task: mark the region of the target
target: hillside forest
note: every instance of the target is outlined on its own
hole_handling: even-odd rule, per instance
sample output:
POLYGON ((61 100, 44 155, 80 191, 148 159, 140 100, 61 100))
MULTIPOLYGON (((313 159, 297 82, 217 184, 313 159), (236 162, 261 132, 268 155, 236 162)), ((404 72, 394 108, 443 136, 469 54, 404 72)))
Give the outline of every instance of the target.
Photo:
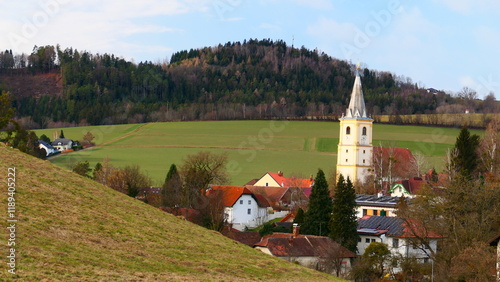
MULTIPOLYGON (((260 40, 251 39, 240 42, 229 42, 223 45, 180 51, 161 62, 148 61, 135 63, 111 54, 97 54, 71 48, 63 49, 59 46, 35 46, 31 54, 18 54, 9 49, 0 53, 0 90, 9 91, 17 120, 27 128, 41 128, 77 125, 96 125, 181 120, 213 120, 290 118, 299 119, 311 116, 319 116, 334 120, 341 116, 348 104, 355 76, 355 66, 350 62, 339 60, 317 50, 288 46, 284 41, 260 40)), ((497 112, 493 92, 483 100, 477 100, 477 93, 472 89, 465 88, 454 94, 441 91, 424 89, 410 78, 388 72, 361 68, 361 75, 368 112, 374 115, 386 114, 393 115, 447 113, 463 113, 467 109, 471 112, 486 113, 497 112)))

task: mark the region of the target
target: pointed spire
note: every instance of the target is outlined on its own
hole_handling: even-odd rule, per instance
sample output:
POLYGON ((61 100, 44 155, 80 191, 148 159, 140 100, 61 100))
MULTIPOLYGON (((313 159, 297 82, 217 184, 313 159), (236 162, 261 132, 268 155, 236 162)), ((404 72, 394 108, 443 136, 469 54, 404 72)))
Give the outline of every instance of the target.
POLYGON ((359 71, 360 67, 358 62, 356 69, 356 76, 353 88, 351 95, 351 99, 348 108, 346 112, 345 118, 368 118, 365 105, 360 76, 359 71))

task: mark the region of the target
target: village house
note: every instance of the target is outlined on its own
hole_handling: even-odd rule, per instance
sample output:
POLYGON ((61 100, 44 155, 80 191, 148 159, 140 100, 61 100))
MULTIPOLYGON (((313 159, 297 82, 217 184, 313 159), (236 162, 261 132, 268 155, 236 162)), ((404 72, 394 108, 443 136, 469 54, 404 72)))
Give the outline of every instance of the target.
MULTIPOLYGON (((389 250, 393 256, 406 257, 414 257, 421 262, 429 262, 431 253, 430 248, 435 252, 437 249, 437 242, 442 236, 432 231, 425 231, 422 225, 413 220, 408 220, 398 217, 374 216, 366 216, 358 220, 358 224, 357 231, 360 237, 358 244, 358 255, 363 255, 370 243, 375 242, 380 242, 388 245, 389 250), (415 243, 411 239, 416 238, 417 236, 429 239, 429 246, 415 243)), ((400 271, 397 267, 394 271, 400 271)))
POLYGON ((39 147, 40 149, 44 149, 46 153, 46 157, 47 157, 53 154, 57 151, 52 145, 42 140, 38 140, 39 147))
POLYGON ((314 184, 314 180, 312 176, 309 178, 297 178, 293 177, 289 178, 285 177, 283 172, 279 171, 278 173, 269 172, 267 173, 259 179, 254 180, 246 184, 249 185, 255 186, 276 187, 310 187, 314 184))
POLYGON ((410 179, 406 180, 399 181, 399 182, 394 184, 388 192, 392 197, 401 197, 414 198, 416 195, 417 191, 421 189, 423 186, 427 184, 427 181, 426 181, 419 177, 411 177, 410 179))
POLYGON ((310 190, 304 190, 303 188, 295 187, 276 187, 254 186, 244 186, 248 189, 253 193, 261 195, 267 199, 274 211, 288 211, 293 210, 299 207, 304 208, 308 203, 308 196, 306 193, 310 194, 310 190))
POLYGON ((263 224, 269 220, 268 213, 268 209, 270 206, 268 202, 263 196, 253 193, 248 189, 244 187, 234 186, 210 185, 208 191, 222 191, 222 202, 224 206, 224 210, 226 222, 231 225, 236 229, 241 231, 247 228, 253 228, 263 224))
POLYGON ((285 260, 298 263, 309 268, 315 269, 341 276, 345 275, 350 272, 351 266, 351 260, 357 256, 354 253, 348 250, 328 237, 323 236, 303 235, 300 234, 299 226, 296 223, 293 227, 293 233, 274 233, 263 237, 261 241, 255 244, 254 248, 267 254, 272 255, 285 260))
POLYGON ((52 141, 51 145, 59 151, 63 151, 67 150, 72 149, 73 145, 73 140, 66 138, 59 138, 52 141))
POLYGON ((357 194, 356 197, 356 215, 358 219, 365 216, 377 215, 393 217, 396 216, 396 208, 399 201, 401 197, 384 196, 380 193, 375 195, 357 194))

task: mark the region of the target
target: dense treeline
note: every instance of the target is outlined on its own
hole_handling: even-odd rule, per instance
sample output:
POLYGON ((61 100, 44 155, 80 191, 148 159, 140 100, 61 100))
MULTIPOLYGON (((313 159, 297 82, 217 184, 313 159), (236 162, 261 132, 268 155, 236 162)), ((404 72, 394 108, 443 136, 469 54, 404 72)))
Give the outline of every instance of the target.
MULTIPOLYGON (((14 55, 11 50, 0 52, 0 71, 3 75, 22 76, 56 72, 62 76, 63 93, 46 93, 50 95, 29 95, 18 93, 13 97, 17 118, 30 117, 38 126, 45 127, 54 122, 100 124, 179 120, 220 119, 254 119, 315 116, 340 116, 347 105, 354 80, 354 66, 348 62, 335 59, 317 50, 289 47, 284 41, 261 40, 250 40, 211 47, 181 51, 173 54, 169 63, 142 62, 137 64, 109 54, 95 54, 70 48, 62 50, 59 46, 35 47, 31 55, 14 55)), ((434 113, 438 107, 456 103, 456 99, 445 93, 434 94, 419 88, 411 79, 365 68, 362 72, 365 98, 369 112, 376 114, 405 114, 434 113)))

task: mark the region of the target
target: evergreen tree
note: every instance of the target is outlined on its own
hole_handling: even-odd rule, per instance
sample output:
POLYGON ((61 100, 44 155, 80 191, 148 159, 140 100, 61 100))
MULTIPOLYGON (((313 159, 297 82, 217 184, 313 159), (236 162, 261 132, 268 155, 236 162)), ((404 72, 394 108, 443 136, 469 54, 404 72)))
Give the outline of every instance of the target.
POLYGON ((40 140, 45 141, 45 142, 50 144, 51 142, 50 138, 44 134, 43 133, 40 137, 40 140))
POLYGON ((328 185, 323 171, 319 169, 313 185, 310 197, 308 211, 305 213, 303 225, 301 229, 303 234, 324 236, 330 234, 329 223, 332 211, 332 200, 329 194, 328 185))
POLYGON ((65 138, 63 130, 61 130, 59 138, 62 138, 60 139, 65 138))
POLYGON ((101 172, 102 174, 103 168, 103 167, 101 163, 99 161, 95 166, 93 171, 93 175, 92 179, 97 180, 98 177, 101 172))
POLYGON ((0 97, 0 130, 1 130, 8 125, 14 113, 14 109, 11 107, 11 103, 9 93, 2 91, 0 97))
POLYGON ((334 193, 332 216, 331 215, 330 228, 331 232, 330 237, 341 245, 354 252, 357 252, 357 244, 359 237, 357 230, 355 191, 349 177, 346 182, 342 174, 341 173, 334 193))
POLYGON ((175 164, 172 164, 169 169, 168 173, 167 173, 165 181, 162 187, 162 206, 169 207, 174 207, 181 204, 182 200, 182 182, 179 173, 175 164))
POLYGON ((301 208, 299 208, 293 222, 298 224, 301 225, 304 223, 304 218, 305 214, 303 209, 301 208))
POLYGON ((471 135, 468 129, 464 127, 457 138, 454 149, 455 150, 455 154, 451 161, 451 167, 457 172, 461 174, 465 177, 470 179, 476 170, 479 160, 477 151, 479 144, 479 135, 471 135))

